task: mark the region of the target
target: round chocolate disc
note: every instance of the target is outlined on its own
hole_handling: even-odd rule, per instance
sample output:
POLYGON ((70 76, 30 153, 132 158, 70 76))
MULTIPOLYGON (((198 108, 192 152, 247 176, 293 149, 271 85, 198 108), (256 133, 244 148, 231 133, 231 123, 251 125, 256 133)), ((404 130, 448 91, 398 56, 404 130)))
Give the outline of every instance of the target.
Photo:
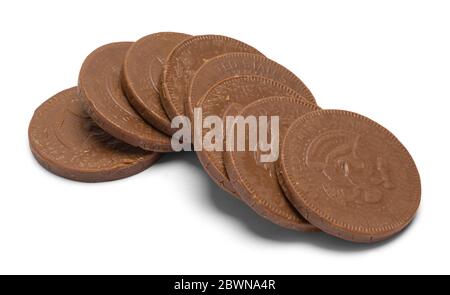
POLYGON ((149 123, 166 134, 172 135, 175 130, 171 128, 171 123, 164 110, 161 104, 160 94, 161 78, 164 66, 167 57, 174 47, 182 41, 191 36, 186 34, 167 32, 162 32, 149 35, 140 39, 133 44, 128 51, 125 58, 122 74, 122 86, 130 103, 139 114, 149 123))
POLYGON ((207 91, 211 87, 218 82, 230 77, 235 76, 252 75, 263 76, 284 84, 296 91, 310 102, 315 104, 315 100, 312 94, 301 80, 286 68, 275 62, 259 54, 245 53, 239 52, 226 54, 212 58, 202 65, 192 78, 190 86, 190 91, 186 105, 186 111, 191 118, 194 110, 193 109, 198 101, 207 91))
POLYGON ((168 57, 163 74, 163 94, 162 103, 164 108, 170 119, 180 115, 187 115, 185 111, 185 101, 187 100, 190 83, 192 78, 198 69, 206 62, 210 59, 219 55, 235 52, 259 53, 256 49, 240 41, 228 37, 216 35, 204 35, 197 36, 187 39, 175 47, 168 57))
MULTIPOLYGON (((231 103, 238 103, 245 106, 259 99, 272 96, 290 96, 302 99, 302 96, 292 89, 283 84, 267 78, 259 76, 240 76, 227 79, 218 83, 211 88, 197 104, 197 107, 202 110, 202 123, 207 116, 217 116, 222 119, 225 110, 231 103)), ((196 152, 201 163, 207 172, 217 184, 229 192, 233 192, 234 189, 227 176, 224 164, 222 152, 218 151, 208 151, 204 149, 196 152)), ((202 128, 202 134, 198 135, 194 133, 195 138, 203 138, 209 132, 208 128, 202 128)), ((195 139, 194 140, 194 149, 195 147, 195 139)))
POLYGON ((369 243, 386 239, 399 232, 411 222, 419 206, 421 190, 419 174, 413 160, 408 152, 395 136, 379 124, 363 116, 351 112, 338 110, 324 110, 307 114, 292 124, 283 140, 279 170, 285 192, 291 202, 309 222, 328 233, 346 240, 369 243))
POLYGON ((121 81, 120 77, 124 59, 127 52, 133 43, 129 42, 121 42, 105 45, 97 49, 87 57, 82 66, 79 77, 79 93, 90 116, 100 127, 113 136, 131 145, 140 147, 146 150, 161 152, 167 152, 172 150, 170 140, 167 136, 145 122, 142 118, 132 107, 129 103, 121 87, 121 81))
POLYGON ((87 182, 94 182, 115 180, 137 174, 150 166, 160 157, 159 153, 149 152, 122 142, 107 134, 94 123, 84 110, 76 87, 61 92, 44 102, 35 112, 29 126, 29 140, 31 151, 41 165, 53 173, 69 179, 87 182))
MULTIPOLYGON (((243 139, 247 147, 245 151, 237 151, 234 144, 234 151, 228 151, 224 152, 224 156, 226 169, 231 182, 241 198, 260 215, 283 227, 300 231, 314 231, 318 230, 302 217, 286 198, 278 182, 275 165, 279 155, 279 140, 281 140, 289 127, 295 120, 305 114, 319 109, 316 105, 306 102, 302 99, 290 97, 271 97, 258 100, 248 105, 235 115, 239 115, 245 118, 249 116, 254 116, 258 119, 262 116, 267 116, 268 124, 268 137, 271 141, 278 137, 278 146, 274 144, 271 150, 263 151, 259 148, 253 151, 248 149, 249 143, 249 133, 247 131, 243 139), (271 116, 278 116, 278 134, 272 133, 270 128, 271 120, 271 116), (272 154, 271 159, 263 160, 262 155, 267 155, 272 154)), ((234 137, 236 140, 237 136, 235 133, 234 137)))

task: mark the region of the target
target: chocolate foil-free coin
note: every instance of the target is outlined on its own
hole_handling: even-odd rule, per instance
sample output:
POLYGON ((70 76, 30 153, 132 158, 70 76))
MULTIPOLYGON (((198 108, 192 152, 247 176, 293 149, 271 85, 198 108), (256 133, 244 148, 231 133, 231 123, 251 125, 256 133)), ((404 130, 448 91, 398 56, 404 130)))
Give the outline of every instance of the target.
POLYGON ((399 232, 412 221, 420 202, 421 188, 419 174, 412 158, 406 149, 393 134, 377 123, 363 116, 351 112, 338 110, 323 110, 307 114, 293 123, 286 134, 282 146, 279 171, 282 185, 290 201, 308 221, 329 234, 351 241, 368 243, 386 239, 399 232))
POLYGON ((40 164, 48 170, 56 174, 69 179, 86 182, 94 182, 116 180, 136 174, 151 166, 159 157, 159 153, 149 152, 122 142, 106 133, 96 125, 83 109, 81 101, 77 93, 78 88, 74 87, 61 92, 46 101, 36 110, 30 123, 28 132, 31 151, 40 164))

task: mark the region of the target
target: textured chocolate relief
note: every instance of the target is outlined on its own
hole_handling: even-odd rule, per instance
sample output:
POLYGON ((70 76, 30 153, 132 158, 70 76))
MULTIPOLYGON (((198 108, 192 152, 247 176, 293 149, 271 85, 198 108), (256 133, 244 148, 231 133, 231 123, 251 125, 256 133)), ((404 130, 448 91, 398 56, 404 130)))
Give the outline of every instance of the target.
POLYGON ((361 145, 361 136, 345 131, 331 131, 317 137, 308 148, 306 156, 306 162, 309 168, 319 171, 324 177, 322 187, 325 193, 331 198, 344 204, 352 202, 359 203, 377 203, 381 202, 386 190, 394 189, 395 185, 391 181, 389 174, 389 165, 382 156, 375 155, 367 160, 358 155, 365 149, 361 145))

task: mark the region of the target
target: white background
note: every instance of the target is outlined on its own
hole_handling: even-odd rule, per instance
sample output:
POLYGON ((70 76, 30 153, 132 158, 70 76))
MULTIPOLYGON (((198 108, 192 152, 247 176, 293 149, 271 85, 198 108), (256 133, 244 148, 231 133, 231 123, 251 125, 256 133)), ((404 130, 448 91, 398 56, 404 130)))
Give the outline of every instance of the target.
POLYGON ((226 274, 407 273, 450 273, 450 260, 449 129, 450 121, 450 5, 448 1, 266 1, 50 1, 17 1, 0 1, 0 78, 2 106, 0 110, 1 143, 0 148, 0 273, 27 274, 226 274), (194 34, 214 33, 232 36, 250 44, 296 73, 309 86, 321 107, 347 109, 361 113, 379 122, 397 135, 414 157, 422 178, 422 204, 417 218, 405 232, 390 241, 373 245, 352 244, 321 234, 303 234, 282 229, 260 218, 239 201, 219 190, 202 170, 194 154, 169 154, 147 171, 125 180, 98 184, 77 183, 50 174, 36 163, 28 148, 27 127, 35 108, 52 95, 76 84, 79 68, 85 57, 98 46, 115 41, 130 41, 158 31, 178 31, 194 34))

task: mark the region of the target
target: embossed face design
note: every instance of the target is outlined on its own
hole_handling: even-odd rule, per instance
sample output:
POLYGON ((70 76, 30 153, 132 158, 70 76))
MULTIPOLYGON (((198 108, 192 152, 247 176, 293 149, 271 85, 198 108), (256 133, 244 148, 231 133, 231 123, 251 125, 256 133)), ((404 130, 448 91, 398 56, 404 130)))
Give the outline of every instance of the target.
POLYGON ((312 168, 321 173, 323 181, 322 186, 323 191, 331 198, 342 203, 354 202, 358 204, 370 203, 377 203, 382 200, 384 190, 394 189, 394 187, 388 174, 388 164, 381 156, 370 153, 364 153, 370 156, 362 158, 358 155, 359 150, 364 149, 361 143, 361 136, 359 135, 344 131, 332 131, 320 135, 316 139, 312 141, 307 150, 307 165, 312 168))

